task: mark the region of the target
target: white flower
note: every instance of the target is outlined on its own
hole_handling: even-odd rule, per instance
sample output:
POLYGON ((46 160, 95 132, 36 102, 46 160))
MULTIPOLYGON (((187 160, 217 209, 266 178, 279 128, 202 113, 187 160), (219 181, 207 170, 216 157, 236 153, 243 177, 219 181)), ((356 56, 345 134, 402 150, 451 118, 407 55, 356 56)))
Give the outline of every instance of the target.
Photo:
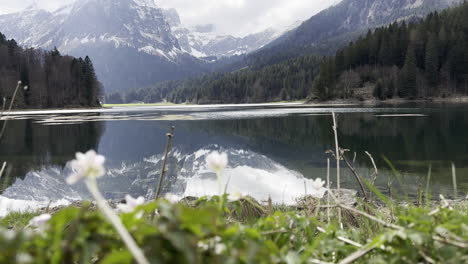
POLYGON ((318 178, 310 184, 311 186, 310 195, 315 198, 322 199, 325 194, 327 190, 324 186, 326 182, 321 179, 322 178, 318 178))
POLYGON ((144 197, 141 197, 141 196, 136 199, 129 195, 126 195, 125 198, 126 203, 124 204, 118 204, 117 207, 118 210, 124 213, 130 213, 134 212, 137 207, 143 205, 145 201, 144 197))
POLYGON ((45 229, 49 220, 50 220, 52 216, 49 214, 42 214, 31 219, 29 223, 29 226, 36 228, 40 231, 45 229))
POLYGON ((26 91, 30 88, 27 86, 25 86, 23 87, 24 91, 26 91))
POLYGON ((234 193, 229 195, 228 200, 232 202, 234 202, 240 200, 242 198, 242 194, 238 192, 236 192, 234 193))
POLYGON ((1 230, 1 233, 3 236, 7 241, 12 240, 16 237, 16 232, 12 230, 7 230, 5 231, 1 230))
POLYGON ((200 240, 197 244, 198 247, 205 251, 209 249, 209 246, 205 243, 201 241, 200 240))
POLYGON ((27 263, 32 263, 33 261, 32 257, 28 254, 24 253, 18 253, 16 257, 16 263, 26 264, 27 263))
POLYGON ((228 157, 226 153, 224 153, 220 154, 219 152, 215 151, 213 152, 207 156, 206 161, 208 168, 217 173, 221 172, 224 168, 225 169, 228 163, 228 157))
POLYGON ((164 198, 168 201, 172 203, 176 203, 180 201, 181 199, 181 197, 177 195, 171 193, 167 193, 164 198))
POLYGON ((66 180, 68 184, 72 185, 83 179, 88 178, 99 178, 105 174, 104 162, 105 164, 105 157, 97 154, 94 150, 89 150, 86 154, 80 153, 76 153, 76 159, 71 162, 71 167, 74 172, 75 173, 70 176, 66 180))
POLYGON ((222 243, 219 243, 215 245, 215 254, 219 255, 223 253, 227 249, 226 245, 222 243))

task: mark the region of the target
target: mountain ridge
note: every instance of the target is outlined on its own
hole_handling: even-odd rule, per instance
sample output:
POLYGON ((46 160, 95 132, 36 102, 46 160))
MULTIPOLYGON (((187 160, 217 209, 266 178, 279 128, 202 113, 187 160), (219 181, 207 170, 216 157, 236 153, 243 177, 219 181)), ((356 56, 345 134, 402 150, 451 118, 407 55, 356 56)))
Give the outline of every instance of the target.
POLYGON ((212 71, 217 66, 211 63, 221 58, 251 52, 267 44, 277 32, 265 32, 239 39, 229 36, 205 36, 201 33, 196 34, 192 31, 184 32, 176 10, 170 17, 167 11, 159 7, 151 0, 83 0, 64 6, 54 11, 47 11, 34 5, 16 13, 0 15, 0 26, 6 35, 17 40, 22 46, 47 49, 57 47, 60 52, 76 56, 90 56, 94 61, 99 78, 108 91, 121 90, 149 85, 159 81, 174 80, 212 71), (203 51, 192 50, 194 46, 203 51))
POLYGON ((226 67, 226 71, 230 71, 247 67, 262 67, 285 61, 295 57, 312 53, 318 53, 322 55, 331 55, 349 42, 354 40, 371 29, 386 25, 399 20, 409 19, 413 17, 421 18, 433 11, 441 10, 455 5, 462 2, 462 0, 342 0, 316 14, 304 22, 298 27, 273 41, 264 47, 248 55, 240 61, 226 67))

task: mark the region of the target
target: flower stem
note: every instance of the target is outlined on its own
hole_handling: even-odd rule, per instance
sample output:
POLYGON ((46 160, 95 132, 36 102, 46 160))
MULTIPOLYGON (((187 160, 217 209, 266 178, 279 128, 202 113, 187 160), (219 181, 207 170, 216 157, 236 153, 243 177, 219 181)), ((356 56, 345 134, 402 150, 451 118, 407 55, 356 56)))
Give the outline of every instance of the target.
MULTIPOLYGON (((223 191, 223 179, 221 171, 218 171, 216 172, 217 176, 218 184, 218 188, 219 190, 218 189, 219 196, 222 196, 224 194, 223 191)), ((226 188, 227 190, 227 187, 226 188)))
POLYGON ((99 208, 104 215, 114 227, 120 236, 135 259, 138 264, 149 264, 149 262, 144 255, 142 251, 138 246, 133 238, 129 233, 122 223, 120 219, 114 212, 108 204, 98 189, 97 184, 95 179, 89 179, 85 181, 88 189, 95 199, 99 208))

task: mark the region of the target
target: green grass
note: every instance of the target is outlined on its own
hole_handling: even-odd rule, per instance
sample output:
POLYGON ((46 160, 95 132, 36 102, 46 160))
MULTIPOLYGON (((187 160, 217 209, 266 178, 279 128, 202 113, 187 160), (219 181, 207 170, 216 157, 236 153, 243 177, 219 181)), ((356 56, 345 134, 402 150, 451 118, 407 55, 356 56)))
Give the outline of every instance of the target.
MULTIPOLYGON (((196 105, 194 104, 185 103, 181 104, 177 104, 169 102, 162 102, 160 103, 139 103, 119 104, 103 104, 104 109, 105 108, 120 107, 133 107, 152 106, 167 106, 186 105, 196 105)), ((299 100, 295 101, 285 101, 269 102, 265 102, 265 104, 275 104, 294 103, 304 103, 307 101, 303 100, 299 100)))
POLYGON ((16 230, 20 230, 27 226, 30 220, 35 217, 39 215, 39 213, 35 212, 14 212, 9 214, 4 218, 0 218, 0 226, 2 227, 11 228, 16 230))
POLYGON ((139 103, 121 104, 104 104, 103 106, 104 108, 121 107, 131 107, 150 106, 165 106, 180 105, 168 102, 162 102, 160 103, 153 103, 149 104, 143 103, 139 103))

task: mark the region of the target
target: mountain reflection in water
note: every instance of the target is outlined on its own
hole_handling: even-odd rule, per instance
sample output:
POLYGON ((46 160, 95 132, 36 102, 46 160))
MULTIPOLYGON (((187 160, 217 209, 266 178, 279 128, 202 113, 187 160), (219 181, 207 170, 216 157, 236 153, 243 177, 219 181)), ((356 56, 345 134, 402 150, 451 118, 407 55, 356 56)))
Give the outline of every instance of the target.
MULTIPOLYGON (((225 178, 229 180, 228 191, 238 191, 264 200, 270 195, 274 201, 289 203, 306 192, 307 179, 326 178, 326 150, 334 148, 329 109, 323 110, 299 108, 288 111, 276 108, 235 111, 201 110, 185 113, 169 113, 192 118, 172 120, 150 120, 146 113, 138 116, 149 120, 131 120, 109 121, 88 120, 77 124, 65 124, 49 125, 37 122, 37 118, 10 121, 4 139, 0 145, 0 160, 9 162, 7 172, 0 180, 0 195, 13 199, 46 201, 64 199, 77 200, 90 198, 83 184, 69 187, 64 180, 70 172, 66 162, 74 158, 75 152, 93 149, 106 156, 107 175, 98 182, 106 197, 112 199, 122 199, 126 193, 153 198, 160 172, 162 155, 166 142, 166 134, 170 126, 176 126, 173 151, 170 156, 168 177, 163 190, 179 196, 215 195, 218 189, 214 174, 206 170, 205 157, 212 150, 228 152, 230 162, 229 167, 225 172, 225 178)), ((373 171, 371 162, 364 151, 372 153, 380 170, 376 185, 384 192, 388 183, 394 178, 383 158, 384 154, 402 174, 403 187, 395 183, 395 188, 414 194, 420 184, 425 185, 429 164, 433 167, 431 186, 434 193, 452 194, 451 161, 456 164, 460 193, 466 192, 468 181, 467 165, 468 161, 467 146, 468 113, 465 106, 443 107, 436 106, 411 110, 385 109, 333 109, 339 112, 339 136, 342 148, 351 149, 347 156, 351 159, 356 154, 356 167, 362 176, 369 178, 373 171)), ((357 188, 353 177, 343 163, 343 187, 357 188)))

